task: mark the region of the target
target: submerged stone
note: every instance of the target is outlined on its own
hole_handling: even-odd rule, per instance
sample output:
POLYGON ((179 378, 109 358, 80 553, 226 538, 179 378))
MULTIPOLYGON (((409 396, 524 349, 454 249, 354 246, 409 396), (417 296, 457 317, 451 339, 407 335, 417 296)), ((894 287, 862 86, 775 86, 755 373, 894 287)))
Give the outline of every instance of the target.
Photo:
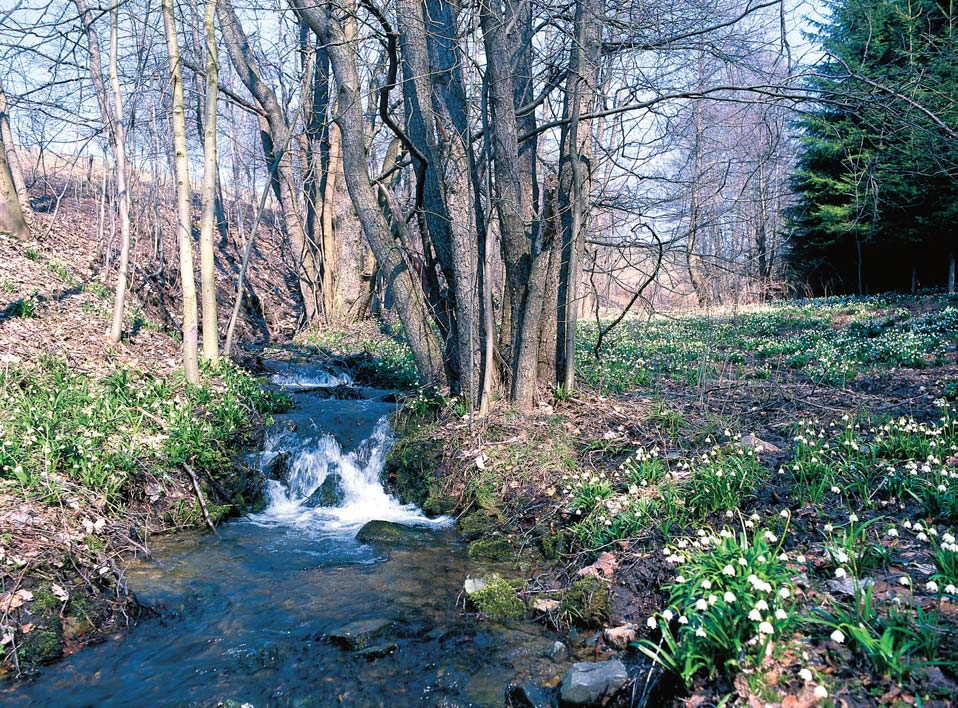
POLYGON ((506 691, 507 704, 519 708, 553 708, 556 704, 551 693, 538 684, 529 680, 525 680, 511 684, 506 691))
POLYGON ((399 647, 396 643, 387 643, 371 646, 358 651, 357 654, 368 660, 373 660, 387 656, 397 651, 399 647))
POLYGON ((571 706, 584 706, 601 705, 615 694, 628 681, 628 674, 625 666, 618 659, 599 662, 582 662, 573 664, 563 676, 560 688, 561 703, 571 706))
POLYGON ((366 649, 379 639, 393 627, 393 622, 384 618, 369 619, 350 623, 330 632, 328 636, 329 640, 347 649, 354 651, 366 649))

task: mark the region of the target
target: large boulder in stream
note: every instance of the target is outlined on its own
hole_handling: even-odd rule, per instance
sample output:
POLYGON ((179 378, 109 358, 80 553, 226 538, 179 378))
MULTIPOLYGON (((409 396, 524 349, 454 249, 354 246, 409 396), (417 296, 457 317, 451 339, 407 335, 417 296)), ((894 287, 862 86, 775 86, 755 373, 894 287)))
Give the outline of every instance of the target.
POLYGON ((613 696, 628 680, 628 673, 623 663, 617 659, 598 662, 582 662, 573 664, 562 677, 560 689, 561 704, 569 706, 600 706, 613 696))
POLYGON ((345 492, 342 484, 342 480, 339 474, 329 474, 320 485, 309 497, 302 505, 309 508, 330 507, 335 507, 341 505, 345 497, 345 492))
POLYGON ((430 535, 429 530, 421 527, 410 526, 382 520, 373 520, 361 527, 356 536, 356 540, 363 544, 382 545, 399 545, 421 541, 430 535))

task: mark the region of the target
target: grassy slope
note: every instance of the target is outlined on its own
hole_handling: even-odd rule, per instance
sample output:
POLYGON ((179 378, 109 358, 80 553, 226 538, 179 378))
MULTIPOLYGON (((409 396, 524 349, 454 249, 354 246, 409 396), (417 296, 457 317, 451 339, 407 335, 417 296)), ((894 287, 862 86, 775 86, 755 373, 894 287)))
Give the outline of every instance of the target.
POLYGON ((189 387, 178 373, 180 344, 146 313, 156 311, 156 303, 142 303, 134 292, 127 308, 127 337, 117 346, 105 341, 112 304, 110 288, 103 284, 93 265, 95 246, 84 233, 51 229, 44 242, 20 243, 0 234, 0 400, 5 414, 0 419, 0 673, 18 674, 71 650, 137 615, 123 584, 124 567, 131 555, 148 552, 149 534, 203 524, 203 516, 186 465, 196 472, 214 518, 256 501, 259 480, 231 461, 247 444, 274 403, 250 377, 231 366, 207 373, 203 388, 189 387))
POLYGON ((440 420, 397 445, 392 472, 402 484, 404 463, 414 459, 428 482, 406 483, 418 502, 456 511, 476 554, 512 548, 530 613, 560 627, 582 622, 583 611, 567 602, 537 603, 541 598, 562 598, 583 567, 598 559, 617 568, 605 581, 611 602, 600 626, 634 625, 631 658, 641 664, 645 645, 676 678, 659 682, 661 704, 686 691, 709 703, 731 692, 738 703, 804 705, 916 704, 949 705, 958 688, 958 530, 958 426, 956 422, 958 317, 953 300, 892 298, 818 300, 713 317, 692 316, 623 325, 608 338, 601 364, 591 358, 592 325, 584 325, 579 364, 586 385, 570 399, 553 401, 527 420, 500 409, 490 420, 470 425, 448 407, 440 420))

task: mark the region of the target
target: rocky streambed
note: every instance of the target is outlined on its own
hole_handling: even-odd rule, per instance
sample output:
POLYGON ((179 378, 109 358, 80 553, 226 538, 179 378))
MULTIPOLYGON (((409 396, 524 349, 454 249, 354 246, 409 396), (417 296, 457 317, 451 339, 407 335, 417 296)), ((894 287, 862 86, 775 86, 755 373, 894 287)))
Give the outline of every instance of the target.
POLYGON ((127 570, 126 581, 142 603, 156 611, 156 617, 45 669, 36 678, 0 689, 0 703, 12 706, 331 706, 516 706, 599 705, 621 691, 629 680, 628 669, 616 659, 598 655, 596 636, 560 635, 546 624, 529 620, 528 608, 508 580, 515 567, 510 561, 468 552, 449 517, 427 518, 417 507, 399 501, 381 486, 384 457, 393 441, 387 418, 396 406, 391 392, 352 386, 343 376, 305 366, 274 371, 274 382, 291 392, 297 406, 278 418, 262 450, 250 461, 264 469, 268 505, 263 512, 223 524, 218 535, 191 532, 152 543, 153 561, 139 561, 127 570))

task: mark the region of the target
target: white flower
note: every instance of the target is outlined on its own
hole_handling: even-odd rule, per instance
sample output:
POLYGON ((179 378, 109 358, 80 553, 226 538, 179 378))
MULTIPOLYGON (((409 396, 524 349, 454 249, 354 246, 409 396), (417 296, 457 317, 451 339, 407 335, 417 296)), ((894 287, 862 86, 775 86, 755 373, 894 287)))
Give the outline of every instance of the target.
POLYGON ((885 533, 890 537, 891 537, 895 538, 899 536, 899 532, 895 528, 891 528, 885 533))
POLYGON ((953 595, 958 593, 958 588, 953 584, 947 584, 944 589, 945 593, 953 595))
POLYGON ((779 515, 783 518, 788 518, 790 514, 789 510, 786 507, 779 512, 779 515))
POLYGON ((830 638, 835 642, 840 644, 845 642, 845 635, 838 629, 837 629, 831 633, 830 638))
POLYGON ((826 688, 821 685, 817 685, 814 690, 814 695, 816 698, 823 699, 828 697, 828 692, 826 688))
POLYGON ((840 494, 841 492, 840 488, 837 486, 832 486, 830 491, 834 494, 840 494))
POLYGON ((730 563, 723 568, 722 573, 728 576, 735 576, 735 569, 730 563))
POLYGON ((748 614, 748 618, 752 621, 758 622, 762 621, 762 616, 760 612, 756 609, 752 609, 748 614))
POLYGON ((669 609, 666 609, 662 614, 662 615, 665 620, 670 622, 673 618, 674 616, 673 612, 669 609))
POLYGON ((761 611, 766 611, 770 608, 767 603, 764 599, 761 599, 756 602, 755 608, 761 611))
POLYGON ((795 561, 798 563, 805 563, 806 559, 804 555, 800 554, 800 555, 796 556, 795 561))
POLYGON ((790 596, 790 592, 788 588, 782 587, 784 588, 779 589, 778 593, 781 598, 786 599, 790 596))
POLYGON ((766 634, 770 635, 774 633, 774 629, 770 622, 765 621, 760 623, 759 628, 759 633, 766 634))
POLYGON ((846 577, 847 574, 844 568, 840 567, 838 568, 837 568, 835 572, 835 576, 838 578, 842 578, 846 577))
POLYGON ((685 580, 684 576, 680 575, 675 578, 675 582, 678 584, 681 584, 685 582, 685 580))
POLYGON ((701 587, 706 590, 711 589, 712 585, 709 579, 703 579, 701 583, 701 587))
POLYGON ((812 672, 808 668, 804 668, 799 671, 799 676, 806 682, 811 682, 813 678, 812 672))
POLYGON ((657 623, 656 619, 652 616, 649 616, 646 622, 647 626, 651 629, 655 629, 657 627, 657 623))
POLYGON ((849 515, 849 520, 852 524, 859 521, 859 517, 854 513, 853 513, 849 515))
POLYGON ((696 637, 707 637, 706 633, 702 627, 698 627, 695 632, 696 637))
POLYGON ((708 608, 708 604, 705 599, 700 599, 696 601, 695 606, 697 610, 703 611, 708 608))
POLYGON ((907 576, 901 576, 898 581, 899 584, 903 586, 907 586, 911 585, 911 579, 907 576))
POLYGON ((833 529, 833 526, 829 523, 824 526, 824 531, 827 533, 831 533, 833 529))
POLYGON ((783 609, 780 608, 776 610, 775 615, 776 619, 780 620, 784 620, 787 619, 788 615, 787 614, 783 609))
POLYGON ((688 624, 688 618, 683 615, 678 617, 678 623, 684 625, 688 624))
POLYGON ((927 591, 934 593, 938 592, 938 584, 934 581, 929 581, 926 585, 927 591))
POLYGON ((736 596, 730 591, 726 591, 723 596, 725 602, 730 604, 736 602, 736 596))
POLYGON ((923 532, 922 532, 917 535, 916 539, 922 542, 926 542, 928 540, 928 536, 923 532))

